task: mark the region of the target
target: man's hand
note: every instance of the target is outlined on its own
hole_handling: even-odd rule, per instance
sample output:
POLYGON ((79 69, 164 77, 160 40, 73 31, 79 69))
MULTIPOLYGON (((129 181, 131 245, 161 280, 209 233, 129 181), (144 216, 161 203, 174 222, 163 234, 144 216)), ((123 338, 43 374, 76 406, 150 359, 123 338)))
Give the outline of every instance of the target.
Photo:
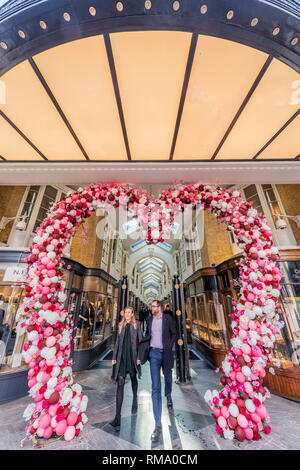
POLYGON ((115 365, 117 361, 116 360, 112 360, 112 365, 115 365))

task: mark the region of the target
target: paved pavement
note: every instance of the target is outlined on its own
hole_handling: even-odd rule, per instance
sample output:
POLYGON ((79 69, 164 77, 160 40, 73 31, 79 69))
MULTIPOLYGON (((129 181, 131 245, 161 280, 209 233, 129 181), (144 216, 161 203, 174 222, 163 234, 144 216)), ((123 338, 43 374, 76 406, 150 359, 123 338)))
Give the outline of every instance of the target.
MULTIPOLYGON (((138 399, 138 415, 130 416, 132 395, 130 381, 126 383, 122 413, 121 431, 117 433, 108 423, 114 418, 116 385, 111 382, 111 361, 103 361, 90 370, 75 373, 75 378, 83 387, 84 392, 89 398, 87 413, 89 421, 80 435, 70 442, 39 439, 41 444, 48 443, 42 449, 126 450, 130 449, 201 450, 258 450, 291 450, 300 449, 300 404, 274 395, 265 402, 271 418, 272 433, 268 435, 262 434, 261 441, 245 441, 241 443, 235 440, 230 441, 220 437, 215 431, 215 422, 203 397, 207 389, 217 388, 218 376, 212 368, 203 360, 190 360, 192 380, 189 385, 173 385, 173 393, 174 411, 168 411, 165 398, 163 398, 163 414, 162 419, 163 435, 160 443, 152 444, 150 437, 154 427, 151 396, 151 384, 149 364, 143 365, 143 377, 139 380, 138 399)), ((20 442, 25 436, 24 429, 25 425, 22 415, 25 408, 31 400, 28 396, 0 406, 0 449, 21 449, 20 442)), ((22 449, 33 449, 31 442, 26 441, 22 449)))

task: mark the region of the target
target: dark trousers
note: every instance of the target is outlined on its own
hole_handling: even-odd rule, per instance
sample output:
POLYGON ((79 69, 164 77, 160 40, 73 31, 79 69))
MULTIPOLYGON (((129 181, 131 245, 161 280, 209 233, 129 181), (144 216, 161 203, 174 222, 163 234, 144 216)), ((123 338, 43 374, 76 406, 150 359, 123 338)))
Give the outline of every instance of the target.
MULTIPOLYGON (((152 396, 153 410, 155 421, 156 426, 161 426, 162 403, 161 390, 161 379, 160 372, 162 367, 163 361, 163 352, 157 349, 152 349, 151 347, 149 354, 150 367, 152 383, 152 396)), ((171 396, 172 388, 172 368, 167 374, 164 374, 165 384, 165 396, 167 397, 171 396)))
MULTIPOLYGON (((121 411, 123 400, 124 394, 125 378, 119 375, 118 376, 117 384, 116 401, 116 417, 119 421, 121 416, 121 411)), ((130 375, 132 388, 133 396, 133 401, 137 401, 137 395, 138 383, 136 374, 132 375, 130 375)))

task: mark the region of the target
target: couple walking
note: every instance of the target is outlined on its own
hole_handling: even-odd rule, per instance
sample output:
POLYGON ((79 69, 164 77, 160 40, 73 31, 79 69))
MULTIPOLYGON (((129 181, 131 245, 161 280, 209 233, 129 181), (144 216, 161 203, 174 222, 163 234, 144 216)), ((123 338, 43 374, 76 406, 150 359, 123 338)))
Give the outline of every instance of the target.
POLYGON ((161 383, 160 371, 162 367, 165 380, 165 393, 168 409, 173 407, 171 395, 172 391, 172 371, 174 360, 172 349, 177 337, 175 321, 172 316, 162 312, 161 301, 155 300, 151 304, 152 315, 148 316, 145 336, 142 335, 140 324, 136 321, 133 309, 130 306, 125 308, 123 318, 119 325, 117 338, 113 354, 113 378, 117 383, 116 406, 116 415, 114 420, 110 423, 116 430, 120 430, 121 416, 121 410, 123 402, 125 379, 128 372, 130 376, 133 395, 132 408, 132 414, 136 414, 138 409, 137 394, 138 385, 137 376, 141 377, 141 365, 149 359, 152 384, 152 400, 155 423, 155 428, 151 436, 152 442, 157 442, 160 438, 162 430, 161 418, 162 410, 161 383))

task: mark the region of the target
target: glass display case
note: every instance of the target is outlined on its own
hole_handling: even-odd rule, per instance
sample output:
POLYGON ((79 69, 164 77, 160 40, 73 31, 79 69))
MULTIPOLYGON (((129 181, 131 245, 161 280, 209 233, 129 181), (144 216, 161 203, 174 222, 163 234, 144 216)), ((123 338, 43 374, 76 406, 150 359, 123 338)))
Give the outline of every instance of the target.
POLYGON ((116 317, 117 300, 115 297, 117 291, 112 283, 101 277, 101 273, 96 273, 99 275, 87 275, 83 277, 83 288, 80 296, 79 303, 75 308, 76 314, 74 318, 75 325, 74 326, 75 331, 74 340, 74 350, 78 351, 93 348, 106 339, 112 334, 113 328, 113 321, 116 317))
MULTIPOLYGON (((220 296, 217 290, 216 276, 211 274, 207 275, 204 270, 200 270, 192 276, 193 278, 189 285, 189 302, 191 313, 191 325, 192 335, 206 347, 213 350, 225 351, 228 346, 228 336, 226 323, 224 319, 224 314, 223 307, 220 296)), ((211 270, 215 275, 215 270, 211 270)))
POLYGON ((280 320, 283 322, 283 327, 277 337, 273 356, 275 361, 279 359, 281 368, 289 368, 300 364, 300 260, 298 261, 282 261, 279 263, 283 276, 281 283, 281 293, 280 300, 282 311, 280 320))

